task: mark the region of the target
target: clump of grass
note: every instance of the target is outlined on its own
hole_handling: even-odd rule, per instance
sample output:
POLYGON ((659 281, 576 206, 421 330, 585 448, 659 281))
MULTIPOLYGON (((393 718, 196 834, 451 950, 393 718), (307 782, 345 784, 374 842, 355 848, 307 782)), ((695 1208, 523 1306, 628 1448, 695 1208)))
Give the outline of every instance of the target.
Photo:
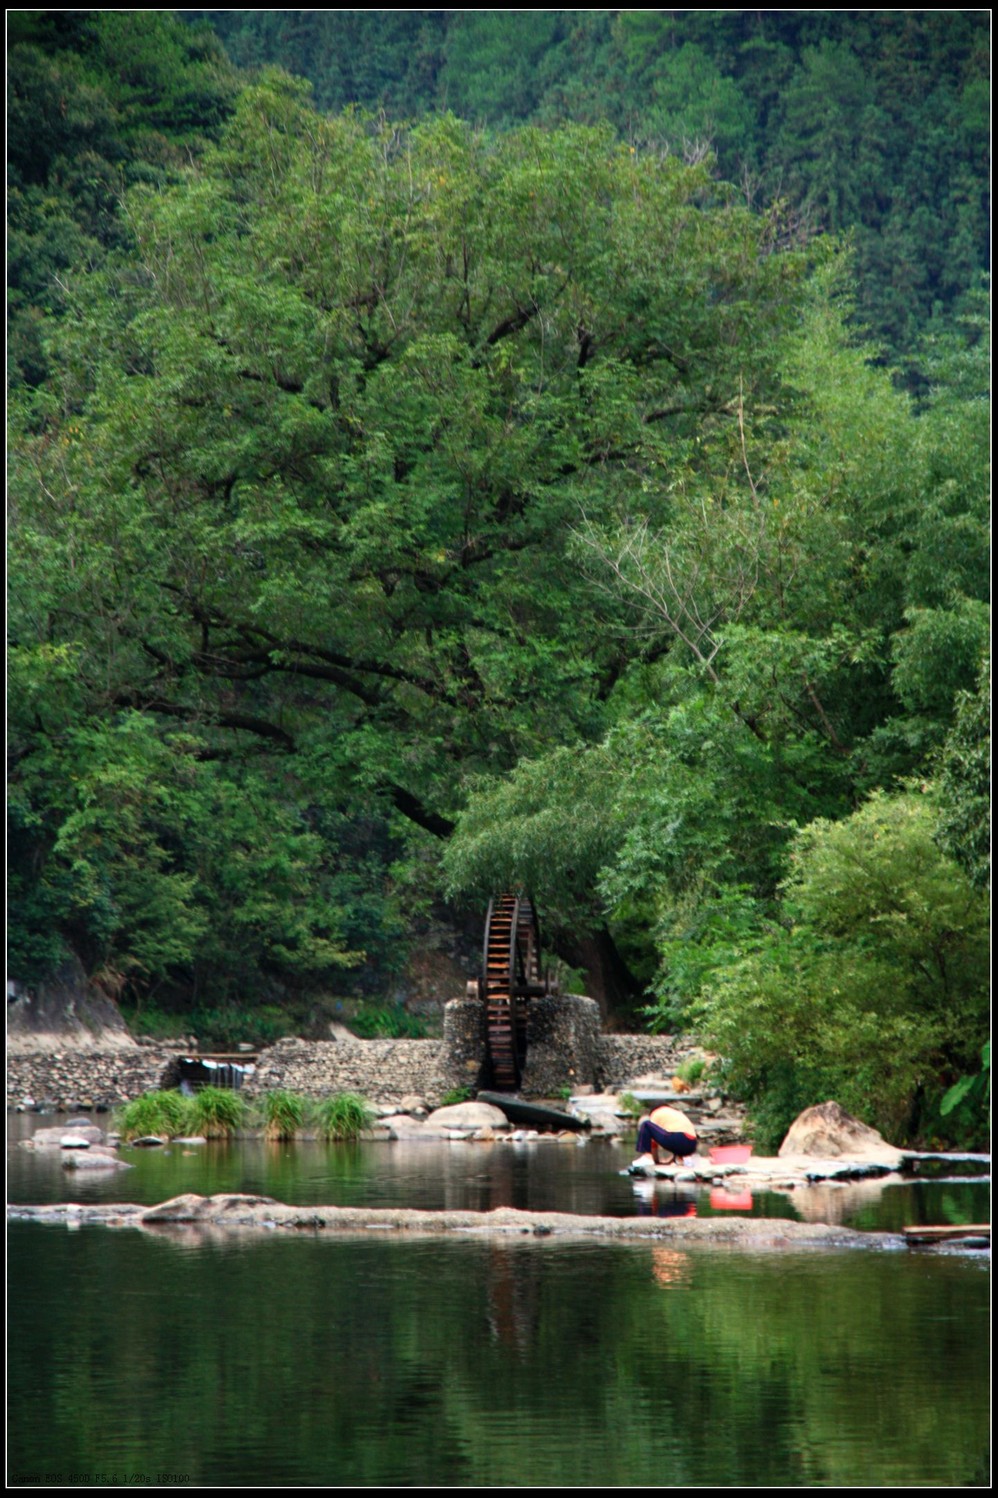
POLYGON ((305 1123, 306 1108, 304 1099, 295 1093, 285 1090, 267 1091, 262 1100, 266 1136, 271 1139, 280 1140, 292 1140, 305 1123))
POLYGON ((440 1107, 457 1105, 472 1099, 472 1090, 464 1085, 453 1089, 442 1096, 440 1107))
POLYGON ((618 1109, 635 1118, 640 1118, 646 1110, 643 1104, 630 1092, 624 1092, 618 1098, 618 1109))
POLYGON ((193 1131, 192 1100, 175 1090, 160 1090, 146 1093, 128 1102, 115 1115, 116 1127, 125 1141, 150 1135, 172 1137, 193 1131))
POLYGON ((229 1089, 207 1086, 196 1093, 190 1101, 192 1130, 209 1138, 227 1138, 245 1123, 247 1111, 246 1102, 239 1093, 229 1089))
POLYGON ((677 1068, 676 1074, 683 1081, 692 1086, 702 1078, 707 1069, 707 1063, 701 1058, 689 1058, 677 1068))
POLYGON ((375 1115, 367 1101, 357 1094, 346 1092, 333 1095, 325 1099, 317 1107, 317 1118, 320 1131, 327 1140, 354 1140, 374 1123, 375 1115))

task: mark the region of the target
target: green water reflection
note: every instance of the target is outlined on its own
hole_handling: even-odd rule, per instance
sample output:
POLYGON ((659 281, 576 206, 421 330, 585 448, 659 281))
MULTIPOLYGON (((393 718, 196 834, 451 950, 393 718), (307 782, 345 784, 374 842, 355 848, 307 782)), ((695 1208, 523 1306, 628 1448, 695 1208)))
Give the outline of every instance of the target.
POLYGON ((353 1239, 259 1236, 232 1242, 86 1229, 75 1232, 15 1223, 10 1232, 9 1476, 180 1473, 201 1484, 516 1485, 958 1485, 986 1481, 988 1428, 988 1277, 979 1257, 858 1251, 760 1256, 660 1247, 353 1239))
MULTIPOLYGON (((621 1173, 630 1152, 604 1143, 497 1145, 414 1142, 338 1144, 284 1144, 255 1139, 188 1148, 175 1143, 166 1149, 124 1149, 121 1153, 132 1168, 119 1172, 66 1171, 57 1153, 18 1149, 15 1139, 29 1136, 34 1120, 8 1119, 14 1141, 8 1151, 8 1199, 13 1202, 126 1201, 152 1204, 189 1191, 203 1195, 237 1191, 270 1196, 287 1203, 486 1211, 501 1207, 598 1215, 679 1215, 691 1207, 700 1216, 718 1215, 740 1199, 735 1177, 722 1192, 634 1180, 621 1173)), ((866 1181, 808 1187, 793 1193, 755 1192, 737 1214, 839 1223, 866 1230, 899 1231, 905 1224, 987 1222, 990 1215, 990 1178, 866 1181)))

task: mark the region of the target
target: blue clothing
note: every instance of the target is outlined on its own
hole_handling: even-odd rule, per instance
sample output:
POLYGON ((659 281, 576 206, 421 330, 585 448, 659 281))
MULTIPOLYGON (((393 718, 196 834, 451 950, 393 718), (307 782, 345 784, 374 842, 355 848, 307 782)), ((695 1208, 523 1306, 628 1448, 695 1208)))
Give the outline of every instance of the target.
POLYGON ((694 1154, 697 1147, 697 1140, 683 1133, 667 1131, 652 1122, 650 1118, 644 1120, 639 1127, 636 1147, 638 1155, 650 1153, 652 1140, 675 1157, 683 1157, 694 1154))

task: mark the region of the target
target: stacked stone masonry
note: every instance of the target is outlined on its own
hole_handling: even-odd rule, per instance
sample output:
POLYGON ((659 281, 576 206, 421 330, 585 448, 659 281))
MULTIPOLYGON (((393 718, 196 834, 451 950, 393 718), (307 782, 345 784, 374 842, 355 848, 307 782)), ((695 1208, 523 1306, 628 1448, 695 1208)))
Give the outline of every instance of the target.
POLYGON ((145 1092, 159 1088, 174 1057, 174 1053, 136 1046, 131 1049, 116 1049, 112 1051, 75 1050, 9 1055, 7 1059, 7 1106, 45 1106, 67 1111, 111 1109, 145 1092))
MULTIPOLYGON (((323 1041, 285 1039, 261 1053, 244 1089, 249 1097, 278 1087, 316 1098, 351 1090, 383 1105, 399 1104, 404 1096, 419 1095, 434 1107, 453 1089, 488 1087, 482 1005, 472 1000, 456 1000, 446 1006, 443 1040, 342 1039, 323 1041)), ((668 1077, 688 1052, 667 1037, 600 1035, 597 1005, 587 998, 565 997, 538 1001, 531 1017, 526 1064, 521 1091, 525 1096, 550 1097, 567 1088, 617 1091, 642 1075, 668 1077)), ((110 1051, 74 1050, 8 1055, 7 1096, 9 1106, 42 1105, 67 1110, 112 1108, 146 1091, 177 1084, 177 1051, 135 1045, 110 1051)))

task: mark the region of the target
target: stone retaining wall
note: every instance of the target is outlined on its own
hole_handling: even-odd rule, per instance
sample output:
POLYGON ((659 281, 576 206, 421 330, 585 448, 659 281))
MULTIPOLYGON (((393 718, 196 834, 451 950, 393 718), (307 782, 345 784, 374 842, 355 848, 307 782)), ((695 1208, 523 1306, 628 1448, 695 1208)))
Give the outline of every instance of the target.
MULTIPOLYGON (((284 1040, 260 1053, 256 1073, 245 1082, 247 1096, 282 1087, 315 1098, 342 1091, 355 1091, 379 1104, 398 1104, 406 1095, 419 1094, 432 1107, 456 1087, 475 1089, 490 1085, 485 1065, 484 1011, 476 1000, 456 1000, 446 1006, 443 1040, 340 1039, 327 1041, 284 1040)), ((618 1091, 644 1076, 669 1077, 690 1049, 667 1037, 600 1035, 597 1005, 586 997, 566 996, 533 1002, 522 1091, 525 1096, 553 1097, 564 1088, 618 1091)), ((71 1110, 115 1107, 145 1091, 175 1083, 177 1051, 136 1045, 112 1051, 60 1050, 8 1056, 7 1105, 44 1105, 71 1110)))
POLYGON ((599 1036, 596 1065, 598 1086, 607 1091, 619 1091, 642 1077, 670 1078, 686 1059, 703 1055, 702 1050, 692 1042, 665 1035, 613 1035, 599 1036))
POLYGON ((159 1089, 174 1058, 174 1053, 134 1045, 129 1048, 110 1051, 69 1050, 35 1054, 21 1053, 7 1057, 7 1107, 27 1106, 54 1107, 68 1112, 111 1109, 147 1091, 159 1089))
POLYGON ((270 1090, 285 1089, 307 1096, 323 1098, 337 1092, 356 1092, 378 1104, 399 1104, 404 1096, 418 1094, 434 1107, 456 1083, 446 1068, 442 1041, 405 1039, 343 1040, 308 1042, 294 1038, 282 1040, 260 1054, 255 1074, 245 1082, 243 1092, 250 1097, 270 1090))

